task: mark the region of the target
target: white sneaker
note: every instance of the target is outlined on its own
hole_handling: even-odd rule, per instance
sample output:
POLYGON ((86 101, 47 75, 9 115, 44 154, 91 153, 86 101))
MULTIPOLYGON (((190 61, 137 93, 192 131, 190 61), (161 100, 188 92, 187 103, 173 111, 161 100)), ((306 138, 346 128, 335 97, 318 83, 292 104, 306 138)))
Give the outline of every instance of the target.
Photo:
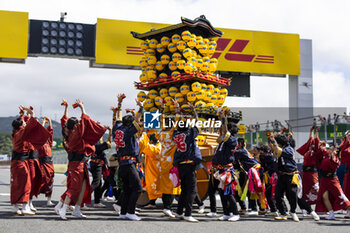
POLYGON ((52 207, 56 205, 51 201, 47 201, 47 205, 45 206, 50 207, 52 207))
POLYGON ((331 214, 327 216, 324 218, 327 220, 335 220, 335 215, 333 214, 331 214))
POLYGON ((72 211, 76 210, 75 209, 75 206, 69 205, 68 208, 72 211))
POLYGON ((96 208, 106 208, 106 205, 105 205, 101 203, 97 203, 99 204, 94 204, 93 207, 96 208))
POLYGON ((309 216, 306 210, 304 209, 302 209, 303 218, 304 217, 308 217, 309 216))
POLYGON ((175 218, 175 216, 171 210, 167 209, 163 209, 163 213, 167 216, 171 218, 175 218))
POLYGON ((184 220, 188 222, 196 223, 200 222, 198 220, 191 216, 184 216, 184 220))
POLYGON ((127 219, 134 221, 139 221, 142 219, 135 214, 128 214, 127 212, 126 216, 126 220, 127 219))
POLYGON ((230 216, 230 219, 229 217, 228 221, 233 222, 238 221, 240 219, 240 215, 232 215, 234 216, 230 216))
POLYGON ((313 211, 310 213, 312 217, 315 221, 320 221, 320 218, 315 211, 313 211))
POLYGON ((127 220, 126 215, 122 215, 120 214, 119 218, 125 220, 126 218, 127 220))
POLYGON ((59 208, 59 216, 60 216, 62 220, 67 220, 66 216, 66 212, 65 209, 64 211, 62 207, 60 210, 59 208))
POLYGON ((246 214, 249 216, 259 216, 259 215, 258 211, 251 211, 246 214))
POLYGON ((184 214, 181 214, 181 215, 177 213, 175 213, 175 218, 183 220, 184 218, 184 214))
POLYGON ((35 215, 35 212, 30 209, 29 203, 28 203, 26 204, 25 204, 22 210, 22 214, 25 215, 35 215))
POLYGON ((63 203, 59 201, 58 203, 54 208, 56 214, 59 215, 59 211, 63 205, 63 203))
POLYGON ((90 210, 90 209, 85 203, 82 208, 81 206, 82 211, 83 210, 90 210))
POLYGON ((120 214, 121 206, 117 205, 118 204, 114 204, 112 205, 114 209, 117 214, 120 214))
POLYGON ((29 206, 30 208, 33 212, 37 212, 37 210, 33 205, 32 201, 29 201, 29 206))
POLYGON ((83 212, 76 210, 75 209, 72 213, 72 215, 78 218, 87 218, 87 216, 81 213, 83 212))
POLYGON ((232 217, 233 215, 232 216, 228 215, 224 215, 222 216, 217 220, 222 221, 226 221, 232 217))
POLYGON ((35 211, 34 213, 33 211, 29 209, 30 210, 23 210, 21 211, 22 215, 35 215, 35 211))
POLYGON ((265 216, 276 217, 278 216, 278 213, 276 212, 268 212, 270 213, 265 214, 265 216))
POLYGON ((16 204, 12 206, 12 213, 18 215, 22 215, 22 214, 21 210, 20 210, 18 205, 16 204))
POLYGON ((210 212, 205 215, 208 217, 215 217, 218 215, 214 212, 210 212))
POLYGON ((299 219, 296 213, 291 213, 291 218, 292 216, 293 221, 298 222, 299 222, 299 219))
POLYGON ((200 206, 199 207, 198 213, 200 214, 203 214, 205 210, 205 205, 204 204, 200 206))

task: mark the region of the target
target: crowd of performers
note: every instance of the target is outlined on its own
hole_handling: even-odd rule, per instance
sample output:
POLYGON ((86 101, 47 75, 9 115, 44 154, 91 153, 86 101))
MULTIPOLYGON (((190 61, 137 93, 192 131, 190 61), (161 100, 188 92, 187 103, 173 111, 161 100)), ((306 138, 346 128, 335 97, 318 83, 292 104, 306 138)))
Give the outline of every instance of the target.
MULTIPOLYGON (((90 205, 92 193, 94 193, 94 207, 102 208, 106 206, 100 202, 104 191, 110 189, 117 202, 112 206, 121 219, 141 221, 136 204, 142 191, 146 189, 150 202, 143 208, 156 208, 155 201, 161 197, 163 204, 163 213, 168 217, 181 219, 191 222, 199 222, 192 215, 192 206, 195 201, 199 207, 198 213, 204 214, 204 205, 198 196, 196 170, 203 169, 201 153, 196 141, 201 129, 181 124, 174 126, 163 127, 159 130, 144 130, 142 127, 143 105, 136 99, 139 109, 136 114, 132 111, 122 117, 122 103, 125 95, 119 94, 117 107, 112 107, 113 115, 112 127, 102 126, 87 115, 83 103, 78 99, 73 105, 81 110, 81 119, 68 116, 68 103, 63 99, 64 114, 61 120, 63 144, 68 155, 67 188, 54 210, 61 219, 67 220, 67 209, 72 210, 72 215, 78 218, 87 218, 81 211, 86 204, 90 205), (116 144, 116 153, 108 160, 104 151, 110 148, 112 141, 116 144), (172 206, 175 195, 179 195, 177 208, 173 210, 172 206), (102 137, 108 129, 108 138, 104 143, 102 137), (89 181, 89 169, 92 175, 92 182, 89 181)), ((295 143, 292 133, 270 133, 268 143, 260 143, 251 151, 246 150, 245 139, 235 137, 238 131, 237 127, 227 116, 227 111, 221 111, 218 118, 222 122, 217 140, 218 144, 213 155, 209 175, 209 189, 210 211, 205 216, 225 221, 238 221, 241 215, 255 216, 260 215, 271 216, 278 220, 287 220, 288 213, 295 222, 300 221, 295 211, 298 205, 305 215, 310 215, 316 221, 320 220, 318 213, 328 212, 327 220, 335 219, 334 211, 345 210, 345 218, 350 218, 350 141, 350 132, 346 134, 339 148, 327 145, 318 138, 318 128, 311 127, 309 140, 296 151, 305 158, 301 175, 298 170, 295 158, 295 143), (347 169, 342 189, 335 172, 342 162, 347 169), (223 215, 218 217, 215 196, 218 191, 223 209, 223 215), (289 203, 288 211, 284 196, 289 203), (245 201, 248 197, 248 207, 245 201), (315 204, 315 211, 311 206, 315 204)), ((51 200, 54 172, 51 154, 53 131, 50 118, 44 118, 41 124, 35 117, 33 108, 20 106, 20 117, 12 122, 13 154, 11 164, 11 203, 13 207, 13 213, 20 215, 34 215, 37 210, 33 207, 32 199, 42 193, 47 196, 47 206, 53 206, 51 200)), ((185 121, 189 116, 183 115, 178 103, 173 99, 176 109, 175 121, 185 121)), ((193 118, 198 119, 198 115, 193 105, 189 104, 193 118)))

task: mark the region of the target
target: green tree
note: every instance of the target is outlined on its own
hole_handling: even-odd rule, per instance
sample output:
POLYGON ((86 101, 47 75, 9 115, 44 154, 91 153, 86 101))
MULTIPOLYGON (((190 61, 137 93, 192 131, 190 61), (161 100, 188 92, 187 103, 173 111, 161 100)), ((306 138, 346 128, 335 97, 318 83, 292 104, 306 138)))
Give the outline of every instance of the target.
POLYGON ((0 133, 0 154, 11 154, 13 146, 12 148, 12 145, 11 134, 9 133, 0 133))

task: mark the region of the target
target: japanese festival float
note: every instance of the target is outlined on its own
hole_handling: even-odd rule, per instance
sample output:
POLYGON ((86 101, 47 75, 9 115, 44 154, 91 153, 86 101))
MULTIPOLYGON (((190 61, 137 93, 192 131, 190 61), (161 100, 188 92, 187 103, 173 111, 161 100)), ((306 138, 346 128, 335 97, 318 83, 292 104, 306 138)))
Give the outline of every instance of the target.
MULTIPOLYGON (((208 127, 202 127, 201 133, 197 138, 197 142, 202 154, 204 168, 197 170, 197 185, 199 197, 203 199, 207 197, 209 179, 209 175, 208 171, 211 167, 212 156, 217 145, 218 129, 215 129, 213 122, 217 120, 219 111, 224 108, 229 111, 227 107, 223 106, 228 92, 224 86, 230 86, 230 79, 221 77, 215 73, 218 66, 218 60, 213 57, 216 49, 216 38, 221 37, 223 33, 219 30, 215 29, 211 24, 203 15, 193 20, 182 17, 181 23, 143 33, 131 32, 134 37, 141 40, 140 47, 144 51, 144 55, 139 62, 142 69, 140 77, 140 82, 135 82, 135 87, 139 90, 138 99, 143 102, 145 111, 162 111, 165 116, 170 115, 174 115, 176 108, 172 100, 175 99, 179 104, 184 115, 192 113, 188 103, 192 103, 194 105, 200 120, 212 122, 208 127), (162 101, 165 105, 165 109, 161 109, 162 101)), ((237 114, 230 112, 229 117, 236 118, 238 123, 237 114)))

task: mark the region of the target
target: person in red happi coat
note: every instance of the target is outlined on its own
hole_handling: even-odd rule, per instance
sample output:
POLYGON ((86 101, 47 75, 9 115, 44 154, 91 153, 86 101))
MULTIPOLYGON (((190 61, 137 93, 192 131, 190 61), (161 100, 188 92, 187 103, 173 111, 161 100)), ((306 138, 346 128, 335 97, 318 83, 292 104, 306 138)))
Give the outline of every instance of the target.
POLYGON ((45 128, 35 119, 33 110, 24 106, 20 106, 21 116, 12 122, 13 131, 11 136, 13 145, 13 149, 10 172, 11 172, 11 184, 10 188, 11 196, 11 203, 13 206, 13 213, 21 215, 33 215, 36 213, 31 210, 29 203, 32 190, 32 182, 28 160, 29 160, 29 144, 31 144, 33 149, 36 149, 42 146, 49 139, 49 134, 45 128), (22 113, 27 110, 27 121, 23 120, 22 113), (19 204, 23 204, 23 207, 21 211, 19 204))
POLYGON ((54 168, 52 158, 51 148, 53 143, 53 130, 52 126, 51 119, 47 117, 45 117, 42 124, 44 127, 46 123, 48 123, 48 127, 46 128, 50 135, 49 139, 46 142, 39 150, 39 158, 40 166, 42 173, 42 184, 40 192, 41 193, 45 194, 47 198, 47 206, 54 206, 54 205, 51 201, 51 197, 53 188, 54 174, 54 168))
POLYGON ((335 218, 334 211, 341 210, 347 210, 349 214, 350 206, 350 202, 344 193, 340 185, 339 179, 336 175, 336 171, 340 164, 339 156, 339 152, 334 145, 331 145, 329 149, 323 148, 320 141, 317 136, 315 139, 316 150, 315 150, 319 160, 320 166, 321 179, 320 183, 320 187, 316 204, 316 212, 329 212, 329 216, 326 217, 327 220, 334 220, 335 218))
MULTIPOLYGON (((314 126, 310 130, 309 140, 303 145, 299 148, 296 151, 304 157, 303 167, 302 180, 303 188, 302 192, 303 194, 303 198, 309 205, 316 204, 317 197, 319 189, 318 169, 318 160, 315 151, 315 140, 313 134, 314 126)), ((318 134, 319 127, 316 131, 315 136, 318 134)))
MULTIPOLYGON (((345 135, 344 139, 340 146, 341 150, 341 163, 345 165, 346 169, 346 172, 344 178, 343 185, 342 189, 343 188, 344 193, 349 200, 350 196, 350 131, 347 131, 345 135)), ((350 214, 348 211, 347 214, 345 216, 346 218, 350 218, 350 214)))
POLYGON ((81 213, 80 207, 84 204, 91 204, 91 189, 87 166, 88 157, 93 154, 95 150, 94 146, 102 136, 106 130, 106 128, 92 120, 86 115, 83 103, 78 99, 73 106, 80 108, 82 113, 80 122, 76 117, 68 118, 67 112, 68 104, 65 100, 62 104, 65 106, 65 113, 61 120, 64 147, 68 153, 68 159, 69 161, 68 166, 67 189, 61 197, 60 202, 56 205, 55 210, 63 220, 67 220, 66 215, 66 210, 69 205, 76 205, 72 215, 79 218, 86 218, 86 216, 81 213))

